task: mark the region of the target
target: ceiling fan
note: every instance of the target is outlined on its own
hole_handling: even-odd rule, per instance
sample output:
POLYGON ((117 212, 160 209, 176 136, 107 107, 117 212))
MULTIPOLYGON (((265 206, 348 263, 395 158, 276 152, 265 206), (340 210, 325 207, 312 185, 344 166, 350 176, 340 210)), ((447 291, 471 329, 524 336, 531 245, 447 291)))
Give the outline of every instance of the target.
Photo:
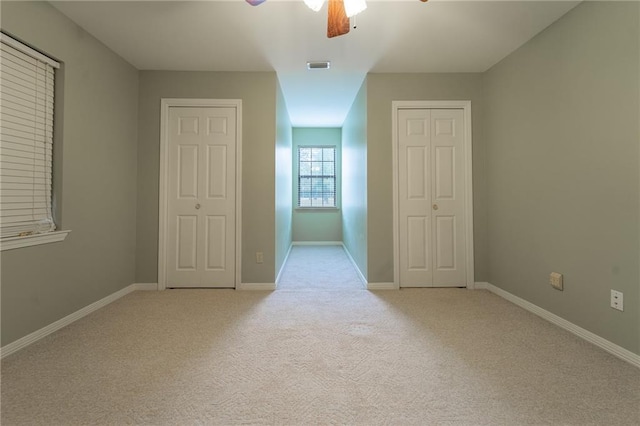
MULTIPOLYGON (((346 34, 350 31, 350 18, 366 9, 366 0, 328 0, 328 6, 327 37, 330 38, 346 34)), ((316 12, 320 10, 326 0, 304 0, 305 4, 310 8, 316 12)), ((247 0, 245 1, 253 6, 257 6, 267 0, 247 0)), ((429 0, 419 0, 426 3, 429 0)))

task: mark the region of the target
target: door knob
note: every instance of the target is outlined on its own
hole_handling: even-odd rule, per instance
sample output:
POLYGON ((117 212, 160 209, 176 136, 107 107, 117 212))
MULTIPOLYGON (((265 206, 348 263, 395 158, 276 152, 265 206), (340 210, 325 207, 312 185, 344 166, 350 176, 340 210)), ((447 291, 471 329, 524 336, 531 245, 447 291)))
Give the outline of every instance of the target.
POLYGON ((437 204, 433 204, 433 210, 438 210, 438 208, 439 208, 437 204))
POLYGON ((195 206, 196 209, 200 209, 201 206, 198 202, 195 206))

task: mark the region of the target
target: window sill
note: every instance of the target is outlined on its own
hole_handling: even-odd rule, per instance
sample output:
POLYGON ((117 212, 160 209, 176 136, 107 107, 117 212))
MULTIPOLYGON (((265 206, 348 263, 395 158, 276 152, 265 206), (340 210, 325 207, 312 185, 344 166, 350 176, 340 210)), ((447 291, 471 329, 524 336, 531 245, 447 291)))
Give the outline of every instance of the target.
POLYGON ((338 211, 341 209, 338 207, 296 207, 295 210, 298 211, 338 211))
POLYGON ((11 237, 0 240, 0 251, 45 244, 64 241, 64 240, 71 231, 69 230, 62 231, 57 231, 39 234, 24 236, 11 237))

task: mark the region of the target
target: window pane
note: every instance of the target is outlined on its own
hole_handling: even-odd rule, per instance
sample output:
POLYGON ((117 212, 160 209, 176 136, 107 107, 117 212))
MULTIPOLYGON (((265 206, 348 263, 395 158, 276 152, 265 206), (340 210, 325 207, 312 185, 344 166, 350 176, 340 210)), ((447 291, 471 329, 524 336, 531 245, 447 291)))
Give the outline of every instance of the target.
POLYGON ((298 206, 303 207, 336 207, 336 187, 335 148, 331 147, 308 147, 299 147, 298 172, 298 206))
POLYGON ((311 163, 309 162, 301 162, 299 165, 299 174, 302 176, 307 176, 311 175, 311 163))
POLYGON ((310 161, 311 159, 311 148, 301 148, 303 147, 299 148, 299 155, 300 161, 310 161))
POLYGON ((334 178, 324 178, 323 187, 323 191, 326 193, 333 193, 335 188, 335 186, 334 182, 335 182, 334 178))
POLYGON ((315 194, 313 195, 318 194, 322 192, 322 179, 320 178, 313 178, 312 181, 312 192, 315 194))
POLYGON ((311 207, 311 200, 308 194, 307 194, 302 195, 301 193, 299 204, 300 207, 311 207))

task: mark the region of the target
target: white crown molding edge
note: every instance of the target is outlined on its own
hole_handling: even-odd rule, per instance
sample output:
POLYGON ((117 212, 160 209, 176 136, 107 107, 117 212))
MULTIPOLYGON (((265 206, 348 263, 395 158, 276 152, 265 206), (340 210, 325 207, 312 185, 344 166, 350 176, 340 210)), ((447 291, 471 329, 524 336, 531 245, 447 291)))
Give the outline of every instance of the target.
POLYGON ((611 354, 629 363, 640 369, 640 355, 636 354, 589 331, 536 305, 495 286, 487 282, 476 282, 475 289, 484 289, 503 298, 512 303, 532 313, 589 342, 611 354))
POLYGON ((142 290, 157 290, 157 284, 153 283, 141 284, 132 284, 83 308, 60 319, 50 324, 0 348, 0 359, 10 355, 53 333, 103 307, 135 291, 142 290))
POLYGON ((276 283, 240 283, 236 289, 242 291, 272 291, 276 290, 276 283))

